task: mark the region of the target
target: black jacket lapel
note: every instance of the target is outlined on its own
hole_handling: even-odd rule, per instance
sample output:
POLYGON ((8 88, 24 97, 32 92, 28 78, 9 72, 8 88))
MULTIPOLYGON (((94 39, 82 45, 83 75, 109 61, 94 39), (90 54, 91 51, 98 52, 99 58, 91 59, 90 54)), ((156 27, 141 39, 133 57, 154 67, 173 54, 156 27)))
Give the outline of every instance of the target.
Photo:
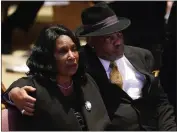
POLYGON ((86 69, 88 73, 90 73, 91 76, 94 76, 94 80, 95 78, 99 80, 101 77, 101 79, 104 83, 105 81, 107 82, 108 80, 105 69, 104 68, 100 61, 93 50, 90 46, 86 45, 85 47, 84 45, 84 52, 86 53, 84 53, 86 60, 87 58, 86 63, 86 69))
POLYGON ((86 104, 84 105, 83 105, 82 109, 84 116, 86 120, 86 125, 87 123, 88 130, 93 131, 100 131, 105 129, 106 127, 110 122, 110 120, 106 109, 103 101, 99 92, 98 86, 97 88, 95 84, 95 83, 91 77, 91 80, 88 74, 88 83, 84 86, 82 86, 82 90, 83 92, 85 102, 87 101, 91 104, 91 108, 90 110, 86 108, 86 104))

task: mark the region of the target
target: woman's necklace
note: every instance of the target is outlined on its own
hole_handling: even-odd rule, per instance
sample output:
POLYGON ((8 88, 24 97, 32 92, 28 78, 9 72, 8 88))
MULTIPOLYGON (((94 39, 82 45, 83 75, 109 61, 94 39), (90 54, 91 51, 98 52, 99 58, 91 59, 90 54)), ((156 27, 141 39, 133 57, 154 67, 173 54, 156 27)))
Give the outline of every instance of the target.
POLYGON ((71 88, 73 84, 73 80, 70 85, 67 87, 62 86, 59 84, 57 84, 59 87, 65 90, 67 90, 71 88))
POLYGON ((70 85, 71 86, 65 87, 58 84, 57 85, 60 89, 64 96, 68 96, 72 94, 73 90, 73 86, 72 88, 73 84, 73 80, 70 85))

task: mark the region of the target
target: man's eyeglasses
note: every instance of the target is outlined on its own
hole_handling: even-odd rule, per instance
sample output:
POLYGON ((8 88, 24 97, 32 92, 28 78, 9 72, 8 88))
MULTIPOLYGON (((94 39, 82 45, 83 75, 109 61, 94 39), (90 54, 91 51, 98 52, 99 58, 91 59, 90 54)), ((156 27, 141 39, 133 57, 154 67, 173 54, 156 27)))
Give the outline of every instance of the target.
POLYGON ((114 40, 122 38, 122 33, 121 32, 117 32, 109 35, 102 36, 102 38, 112 40, 114 40))

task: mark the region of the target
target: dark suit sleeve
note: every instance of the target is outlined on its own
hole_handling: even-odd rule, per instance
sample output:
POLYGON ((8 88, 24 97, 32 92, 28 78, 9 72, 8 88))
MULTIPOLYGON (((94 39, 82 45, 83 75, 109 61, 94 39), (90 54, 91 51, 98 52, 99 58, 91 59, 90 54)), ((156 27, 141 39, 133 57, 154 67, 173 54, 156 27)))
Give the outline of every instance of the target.
POLYGON ((157 108, 158 122, 158 126, 159 130, 166 131, 170 131, 168 130, 175 131, 177 130, 175 119, 174 109, 170 104, 168 100, 168 98, 166 94, 163 90, 160 84, 160 81, 159 83, 158 90, 154 93, 157 93, 156 97, 157 101, 157 108))
MULTIPOLYGON (((155 77, 154 80, 154 84, 158 84, 158 85, 154 87, 151 91, 152 94, 153 92, 154 100, 156 103, 157 112, 158 120, 158 129, 161 130, 166 131, 170 130, 174 130, 176 131, 177 127, 176 129, 176 125, 175 118, 174 109, 170 104, 168 100, 167 94, 164 91, 160 83, 159 77, 155 77)), ((149 64, 150 71, 152 71, 153 70, 154 60, 152 55, 150 51, 149 54, 147 50, 147 53, 146 58, 147 64, 149 64), (153 60, 150 60, 151 59, 153 60)))
POLYGON ((7 103, 11 105, 14 105, 10 99, 9 98, 8 94, 13 88, 18 87, 20 88, 26 86, 33 86, 33 84, 30 78, 31 77, 24 77, 22 78, 21 78, 13 82, 9 87, 4 93, 2 96, 3 100, 7 103))
MULTIPOLYGON (((163 131, 174 130, 176 131, 176 125, 174 111, 173 107, 170 104, 168 100, 168 98, 162 87, 160 83, 159 77, 155 77, 157 78, 154 78, 154 84, 159 84, 153 88, 151 92, 155 95, 152 96, 156 97, 154 99, 154 101, 157 101, 156 104, 158 120, 158 129, 163 131)), ((146 63, 148 66, 150 72, 152 72, 154 69, 154 58, 151 52, 147 50, 146 51, 145 50, 146 54, 145 58, 146 62, 146 63)))
MULTIPOLYGON (((49 108, 42 109, 43 103, 42 105, 38 105, 42 102, 36 102, 35 105, 35 109, 34 116, 30 116, 24 115, 20 117, 19 117, 22 121, 21 125, 19 129, 21 131, 40 131, 53 130, 53 124, 55 124, 50 122, 52 122, 51 118, 50 118, 48 113, 46 113, 46 109, 48 109, 49 108)), ((13 82, 9 87, 3 96, 3 97, 8 104, 13 105, 9 103, 10 99, 9 101, 8 95, 9 91, 16 87, 21 87, 19 88, 26 86, 31 86, 35 88, 36 88, 34 83, 31 77, 25 77, 18 79, 19 80, 13 82)), ((35 98, 37 98, 36 92, 34 93, 27 93, 31 96, 35 98)), ((40 101, 40 100, 41 99, 37 100, 40 101)), ((21 113, 20 114, 21 116, 21 113)))

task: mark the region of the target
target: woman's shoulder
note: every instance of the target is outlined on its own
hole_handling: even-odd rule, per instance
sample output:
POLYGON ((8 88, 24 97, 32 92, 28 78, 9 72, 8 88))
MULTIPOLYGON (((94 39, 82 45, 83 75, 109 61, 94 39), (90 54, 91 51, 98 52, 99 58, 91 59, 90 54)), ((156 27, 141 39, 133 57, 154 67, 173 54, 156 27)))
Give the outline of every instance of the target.
POLYGON ((26 76, 28 77, 24 77, 20 78, 12 83, 10 86, 11 87, 21 87, 25 86, 29 85, 27 86, 32 85, 32 76, 26 76))

